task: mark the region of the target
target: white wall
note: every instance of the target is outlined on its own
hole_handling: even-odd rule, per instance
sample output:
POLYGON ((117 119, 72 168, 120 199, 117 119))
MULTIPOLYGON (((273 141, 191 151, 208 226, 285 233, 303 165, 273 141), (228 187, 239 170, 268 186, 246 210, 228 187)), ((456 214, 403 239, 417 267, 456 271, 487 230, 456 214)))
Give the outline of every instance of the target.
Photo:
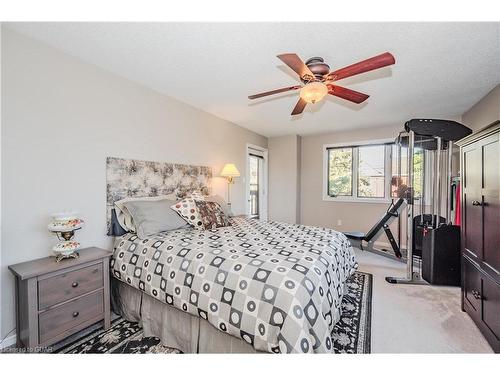
POLYGON ((500 120, 500 84, 499 84, 477 103, 461 116, 463 124, 470 127, 474 132, 478 131, 496 121, 500 120))
POLYGON ((300 223, 300 137, 296 135, 289 135, 287 136, 268 138, 269 158, 269 220, 280 221, 291 223, 300 223))
MULTIPOLYGON (((14 327, 14 279, 5 266, 18 262, 46 256, 55 240, 47 230, 50 213, 66 209, 77 210, 86 221, 86 227, 76 235, 82 245, 110 248, 111 240, 106 235, 106 199, 105 158, 111 156, 212 166, 216 176, 225 162, 233 162, 245 176, 246 143, 268 147, 266 138, 163 95, 76 59, 36 41, 4 28, 2 35, 2 160, 2 219, 3 225, 1 268, 2 336, 14 327)), ((237 179, 231 189, 233 209, 236 213, 244 213, 245 186, 242 179, 237 179)), ((214 178, 214 191, 225 196, 227 185, 222 178, 214 178)))

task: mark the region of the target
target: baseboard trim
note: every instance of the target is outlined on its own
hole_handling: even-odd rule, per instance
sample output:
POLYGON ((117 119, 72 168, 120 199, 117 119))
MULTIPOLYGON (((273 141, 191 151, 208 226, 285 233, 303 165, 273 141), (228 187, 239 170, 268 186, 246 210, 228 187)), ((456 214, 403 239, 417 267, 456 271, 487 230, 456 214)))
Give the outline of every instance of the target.
POLYGON ((0 350, 7 348, 16 344, 17 338, 16 334, 11 334, 13 335, 8 336, 2 341, 0 343, 0 350))

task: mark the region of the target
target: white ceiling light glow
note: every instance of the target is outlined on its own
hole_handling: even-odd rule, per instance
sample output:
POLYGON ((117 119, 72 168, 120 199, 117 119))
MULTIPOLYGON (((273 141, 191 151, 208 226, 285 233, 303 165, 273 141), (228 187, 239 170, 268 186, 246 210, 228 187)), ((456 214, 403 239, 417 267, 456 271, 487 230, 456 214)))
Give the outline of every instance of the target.
POLYGON ((308 103, 313 104, 320 101, 325 97, 328 92, 328 88, 324 83, 320 82, 312 82, 305 85, 300 91, 300 97, 308 103))

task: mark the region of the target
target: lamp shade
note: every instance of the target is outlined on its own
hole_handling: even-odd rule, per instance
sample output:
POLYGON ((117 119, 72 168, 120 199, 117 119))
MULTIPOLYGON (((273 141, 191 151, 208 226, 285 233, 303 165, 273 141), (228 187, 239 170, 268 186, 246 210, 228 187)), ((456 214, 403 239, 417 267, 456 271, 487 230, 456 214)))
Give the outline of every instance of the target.
POLYGON ((48 226, 49 231, 54 232, 69 232, 77 230, 83 227, 84 221, 78 217, 77 213, 68 212, 66 213, 57 213, 52 215, 52 221, 48 226))
POLYGON ((307 84, 301 89, 300 93, 300 97, 308 103, 315 103, 323 99, 328 92, 328 88, 324 83, 320 82, 312 82, 307 84))
POLYGON ((220 174, 223 177, 239 177, 240 175, 240 173, 234 164, 230 163, 226 164, 225 164, 220 174))

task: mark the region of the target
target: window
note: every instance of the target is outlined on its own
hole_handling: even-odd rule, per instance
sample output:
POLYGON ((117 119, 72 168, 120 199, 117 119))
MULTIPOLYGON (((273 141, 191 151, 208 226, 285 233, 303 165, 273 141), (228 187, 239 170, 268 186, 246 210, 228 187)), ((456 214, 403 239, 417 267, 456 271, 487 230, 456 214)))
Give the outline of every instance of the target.
POLYGON ((358 155, 358 197, 373 198, 385 198, 385 145, 376 145, 374 146, 357 147, 358 155))
POLYGON ((328 191, 330 196, 352 196, 352 173, 353 167, 352 152, 352 148, 338 148, 329 150, 329 168, 328 191))
MULTIPOLYGON (((381 201, 385 202, 396 197, 407 186, 407 174, 406 149, 402 149, 401 164, 398 158, 398 147, 390 140, 382 140, 376 143, 352 145, 352 146, 338 145, 324 146, 325 158, 325 182, 326 189, 324 200, 340 200, 381 201), (399 165, 401 169, 400 178, 398 178, 398 171, 399 165)), ((424 160, 423 150, 416 148, 414 160, 414 186, 417 199, 421 195, 423 186, 424 160)))

